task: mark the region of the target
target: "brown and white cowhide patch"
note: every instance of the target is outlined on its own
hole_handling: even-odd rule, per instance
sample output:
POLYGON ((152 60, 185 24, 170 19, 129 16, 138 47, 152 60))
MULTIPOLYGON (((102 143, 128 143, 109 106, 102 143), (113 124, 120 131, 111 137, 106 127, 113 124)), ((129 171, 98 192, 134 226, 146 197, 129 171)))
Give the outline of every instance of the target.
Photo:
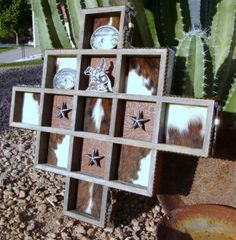
POLYGON ((104 177, 105 163, 108 160, 109 156, 109 143, 105 142, 106 141, 101 141, 93 139, 83 139, 83 144, 81 157, 80 169, 81 172, 92 175, 102 177, 104 177), (99 156, 104 157, 100 162, 101 167, 93 165, 94 166, 89 166, 89 160, 88 156, 85 155, 88 154, 92 154, 93 150, 98 150, 99 154, 99 156))
POLYGON ((76 210, 82 213, 84 213, 92 216, 96 218, 100 217, 101 206, 102 200, 102 195, 103 189, 101 185, 97 185, 97 184, 84 181, 79 181, 77 193, 77 197, 76 210))
POLYGON ((36 93, 24 93, 22 111, 22 117, 21 122, 24 123, 28 124, 39 125, 40 115, 40 94, 36 93))
POLYGON ((67 168, 68 159, 69 155, 70 137, 69 135, 63 135, 51 133, 52 134, 49 134, 48 156, 48 158, 47 163, 58 167, 67 168))
POLYGON ((171 144, 185 146, 193 148, 202 148, 205 134, 205 130, 207 111, 207 107, 187 106, 174 104, 170 104, 168 108, 167 118, 166 135, 166 143, 171 144))
MULTIPOLYGON (((71 129, 72 127, 72 112, 71 110, 68 114, 68 119, 66 118, 59 118, 57 117, 58 113, 58 107, 61 108, 64 101, 67 105, 67 108, 70 109, 74 108, 73 107, 73 97, 64 95, 55 95, 53 98, 53 104, 52 115, 51 126, 54 127, 58 128, 71 129)), ((46 105, 45 107, 47 107, 47 102, 46 105)))
POLYGON ((149 176, 151 157, 151 150, 148 149, 135 147, 126 145, 122 145, 121 148, 120 160, 119 164, 118 173, 118 180, 120 180, 129 183, 146 187, 148 186, 149 176))
POLYGON ((155 121, 155 103, 142 102, 126 101, 125 108, 124 120, 123 131, 123 137, 128 138, 146 141, 152 141, 153 129, 153 128, 155 121), (133 126, 133 121, 130 116, 136 116, 140 113, 138 112, 143 112, 143 117, 144 119, 148 119, 149 121, 144 124, 145 128, 145 130, 138 128, 134 129, 133 126))
POLYGON ((148 95, 156 95, 157 93, 159 74, 160 58, 140 57, 133 57, 129 59, 128 68, 128 72, 125 81, 125 90, 124 88, 125 93, 131 94, 148 95))
POLYGON ((101 26, 106 25, 110 25, 114 27, 118 30, 119 30, 120 18, 120 16, 114 16, 110 17, 95 17, 94 20, 93 27, 93 31, 94 31, 101 26))
POLYGON ((84 131, 103 134, 109 134, 111 111, 112 102, 110 99, 92 98, 87 98, 86 101, 85 113, 84 118, 84 131))

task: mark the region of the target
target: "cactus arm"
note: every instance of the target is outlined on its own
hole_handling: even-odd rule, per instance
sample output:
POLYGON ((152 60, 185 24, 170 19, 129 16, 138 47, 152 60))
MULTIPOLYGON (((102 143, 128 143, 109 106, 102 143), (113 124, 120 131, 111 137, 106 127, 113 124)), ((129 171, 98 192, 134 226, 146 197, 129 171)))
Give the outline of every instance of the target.
POLYGON ((145 14, 147 19, 149 30, 150 28, 152 39, 153 39, 154 47, 160 47, 160 44, 158 40, 157 35, 155 24, 152 12, 146 9, 145 10, 145 14))
POLYGON ((70 26, 72 34, 72 39, 76 47, 79 41, 79 33, 80 27, 79 23, 80 15, 81 6, 80 1, 76 0, 66 0, 66 3, 67 9, 69 13, 69 18, 70 26))
POLYGON ((137 0, 131 0, 131 3, 134 8, 136 12, 136 17, 137 25, 140 31, 141 35, 142 41, 145 47, 153 47, 154 45, 153 38, 152 40, 152 35, 150 29, 146 26, 148 26, 148 21, 145 12, 144 6, 142 2, 143 1, 137 0))
POLYGON ((194 87, 193 88, 194 97, 200 97, 200 98, 204 96, 204 86, 205 70, 204 72, 205 66, 205 56, 203 43, 200 35, 196 34, 193 34, 190 44, 188 57, 187 58, 186 66, 187 76, 188 81, 190 81, 190 85, 194 87))
POLYGON ((49 33, 52 38, 54 47, 57 48, 62 48, 62 45, 58 36, 55 25, 54 24, 52 17, 51 8, 50 10, 49 2, 46 0, 38 0, 41 2, 42 8, 43 11, 46 18, 46 21, 49 33))
POLYGON ((46 50, 47 49, 52 49, 54 48, 53 45, 48 29, 46 20, 42 7, 41 2, 37 0, 32 0, 32 4, 33 10, 35 14, 37 24, 38 28, 40 34, 39 35, 40 47, 42 51, 46 50))
POLYGON ((230 52, 231 45, 233 37, 235 24, 235 18, 236 4, 235 0, 223 0, 217 4, 217 11, 213 18, 211 29, 211 38, 210 40, 213 47, 212 49, 213 65, 214 77, 216 77, 219 70, 222 65, 226 59, 230 52))
POLYGON ((224 109, 224 111, 229 112, 236 113, 236 78, 235 78, 231 88, 229 92, 228 97, 225 104, 224 109))
POLYGON ((176 39, 180 39, 182 38, 184 33, 183 28, 182 21, 180 21, 182 12, 181 13, 180 3, 176 3, 176 9, 177 19, 180 19, 176 22, 175 27, 175 37, 176 39))
POLYGON ((210 26, 212 21, 213 15, 216 11, 216 8, 218 0, 202 0, 201 3, 200 15, 201 25, 203 30, 206 31, 210 34, 210 26))
POLYGON ((175 70, 175 75, 171 90, 172 94, 181 95, 186 95, 191 96, 193 87, 191 86, 190 85, 186 78, 186 73, 185 69, 186 65, 186 61, 190 47, 191 37, 189 34, 186 34, 179 42, 178 46, 176 48, 175 70))
POLYGON ((234 43, 234 48, 231 50, 229 55, 227 59, 224 64, 222 71, 220 71, 220 75, 217 83, 218 87, 218 92, 219 100, 220 98, 223 102, 225 100, 229 90, 231 86, 231 81, 234 77, 236 74, 236 43, 234 43))
POLYGON ((51 16, 59 39, 64 49, 65 48, 70 48, 72 47, 70 43, 69 37, 64 26, 60 17, 57 4, 55 0, 48 0, 49 5, 51 10, 51 16))
POLYGON ((94 8, 99 7, 98 4, 99 3, 95 0, 84 0, 84 1, 86 8, 94 8))
POLYGON ((191 25, 189 9, 188 8, 188 0, 159 0, 161 1, 152 0, 149 6, 150 10, 154 13, 154 17, 159 41, 162 46, 175 46, 179 43, 177 40, 183 37, 184 32, 189 31, 191 25))

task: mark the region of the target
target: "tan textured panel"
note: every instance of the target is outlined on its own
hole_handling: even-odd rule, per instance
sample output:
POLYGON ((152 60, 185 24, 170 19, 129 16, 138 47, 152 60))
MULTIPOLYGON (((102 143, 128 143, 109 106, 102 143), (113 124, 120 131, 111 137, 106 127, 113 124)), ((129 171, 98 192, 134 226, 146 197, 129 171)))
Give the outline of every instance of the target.
POLYGON ((153 128, 155 124, 154 120, 155 118, 155 103, 139 102, 130 101, 126 101, 123 130, 123 137, 128 138, 139 140, 147 141, 151 141, 152 140, 153 128), (130 116, 136 116, 140 113, 138 112, 143 112, 143 115, 144 119, 151 120, 144 124, 145 128, 145 132, 143 129, 139 128, 134 129, 133 126, 133 121, 130 116))
POLYGON ((86 173, 91 174, 95 176, 103 177, 104 175, 105 164, 108 159, 108 152, 109 148, 108 147, 108 143, 103 141, 99 141, 94 139, 84 139, 83 142, 82 154, 81 159, 81 166, 80 171, 86 173), (92 154, 93 150, 98 150, 99 152, 99 156, 103 156, 104 157, 100 162, 101 167, 93 165, 94 166, 89 166, 89 160, 88 156, 85 155, 88 154, 92 154))
POLYGON ((70 109, 71 109, 74 107, 72 106, 73 102, 73 97, 63 95, 55 95, 53 99, 52 119, 51 124, 52 127, 60 128, 71 129, 72 119, 72 112, 71 110, 68 114, 68 119, 66 118, 59 118, 57 117, 58 111, 58 107, 61 108, 64 101, 67 105, 67 108, 70 109))

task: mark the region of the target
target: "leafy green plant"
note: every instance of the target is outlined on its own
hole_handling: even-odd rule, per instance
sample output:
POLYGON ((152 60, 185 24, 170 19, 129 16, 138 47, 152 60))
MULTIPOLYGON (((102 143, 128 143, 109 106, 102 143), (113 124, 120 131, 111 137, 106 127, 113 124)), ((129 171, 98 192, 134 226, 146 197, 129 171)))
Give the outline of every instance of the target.
POLYGON ((16 45, 18 45, 18 43, 19 36, 29 35, 28 29, 31 27, 31 16, 30 5, 28 1, 29 0, 0 0, 0 7, 1 5, 0 12, 0 37, 11 37, 15 35, 16 37, 16 45))

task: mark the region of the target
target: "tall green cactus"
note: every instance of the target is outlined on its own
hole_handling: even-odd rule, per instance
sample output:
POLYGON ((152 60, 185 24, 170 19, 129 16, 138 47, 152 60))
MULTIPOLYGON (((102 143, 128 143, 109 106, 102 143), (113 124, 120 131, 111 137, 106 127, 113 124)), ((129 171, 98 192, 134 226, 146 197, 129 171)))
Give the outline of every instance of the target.
MULTIPOLYGON (((216 96, 223 104, 226 99, 233 77, 236 73, 236 58, 235 41, 236 35, 235 26, 236 19, 235 15, 236 9, 236 4, 235 0, 222 0, 216 6, 216 1, 213 1, 213 7, 216 11, 212 18, 209 14, 208 21, 213 18, 211 26, 211 29, 204 31, 197 30, 186 33, 182 40, 179 41, 176 52, 176 72, 173 87, 173 93, 178 94, 199 97, 209 97, 216 96), (178 86, 179 82, 182 87, 178 86)), ((236 102, 234 98, 231 102, 235 101, 235 105, 236 107, 236 102)), ((227 111, 228 107, 224 109, 227 111)))
POLYGON ((191 28, 190 13, 188 7, 188 0, 161 0, 157 1, 155 0, 151 0, 148 5, 149 9, 153 12, 155 18, 155 22, 157 31, 158 39, 161 45, 170 47, 178 45, 178 40, 184 36, 184 32, 188 32, 191 28))
POLYGON ((187 33, 184 36, 179 42, 179 44, 176 49, 176 59, 175 80, 171 91, 175 94, 187 96, 204 97, 207 95, 206 90, 206 85, 205 81, 206 75, 206 55, 204 47, 204 39, 203 41, 204 32, 199 31, 195 30, 187 33))
POLYGON ((38 27, 39 32, 40 32, 39 36, 40 46, 42 50, 49 49, 53 49, 54 47, 49 31, 46 20, 41 3, 40 1, 36 0, 32 0, 32 5, 36 19, 36 23, 38 27))
POLYGON ((72 34, 72 39, 74 43, 74 44, 76 47, 79 41, 79 34, 80 28, 79 21, 81 6, 82 6, 80 2, 81 1, 75 0, 66 0, 65 2, 69 13, 69 17, 70 27, 72 34))
POLYGON ((61 18, 60 15, 59 11, 58 6, 55 0, 48 0, 48 4, 50 8, 51 13, 51 17, 57 34, 61 44, 63 48, 70 48, 72 47, 70 41, 69 37, 66 31, 65 26, 64 26, 61 18))
POLYGON ((197 31, 194 31, 190 33, 189 34, 191 38, 189 48, 189 52, 187 57, 186 66, 187 76, 187 80, 192 87, 192 95, 195 97, 204 97, 205 95, 204 89, 205 85, 204 81, 205 79, 205 55, 201 32, 197 31))
MULTIPOLYGON (((198 0, 198 8, 194 13, 201 22, 196 30, 193 22, 191 22, 188 0, 82 0, 32 0, 34 9, 39 25, 41 45, 43 49, 50 48, 67 47, 71 47, 71 45, 63 25, 63 22, 59 21, 60 12, 56 7, 56 1, 63 2, 67 9, 72 38, 75 45, 79 42, 79 20, 81 8, 89 8, 109 6, 126 5, 133 7, 136 11, 136 21, 141 34, 143 45, 147 47, 152 46, 173 47, 176 52, 176 56, 174 80, 172 87, 172 93, 180 95, 200 97, 210 97, 215 96, 223 102, 226 101, 224 110, 227 111, 235 111, 236 102, 235 91, 235 83, 229 93, 232 80, 236 74, 236 48, 235 44, 236 34, 235 28, 236 24, 236 0, 198 0)), ((195 7, 191 7, 192 15, 195 7)), ((190 4, 196 4, 193 0, 190 4)))
POLYGON ((210 44, 212 48, 213 66, 214 76, 216 77, 218 72, 220 68, 223 64, 230 52, 231 46, 232 46, 233 36, 235 33, 235 21, 236 1, 234 0, 223 0, 217 4, 217 11, 213 18, 211 29, 210 44))

